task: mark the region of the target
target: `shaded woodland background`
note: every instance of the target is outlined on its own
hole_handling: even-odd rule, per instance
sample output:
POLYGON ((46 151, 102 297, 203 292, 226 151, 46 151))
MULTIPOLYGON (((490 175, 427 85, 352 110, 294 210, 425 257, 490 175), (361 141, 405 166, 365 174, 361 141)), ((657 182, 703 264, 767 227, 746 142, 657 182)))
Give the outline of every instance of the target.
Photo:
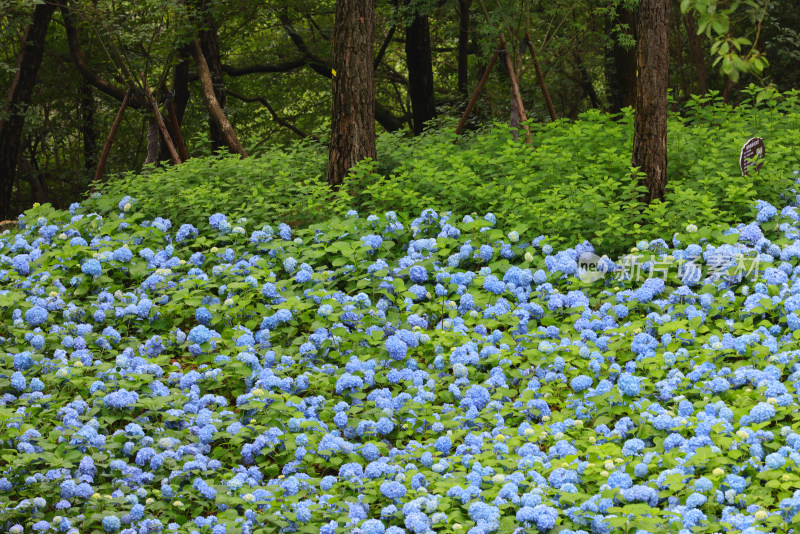
MULTIPOLYGON (((243 152, 256 157, 262 150, 305 137, 327 143, 331 130, 332 45, 337 1, 178 0, 0 1, 0 85, 8 90, 0 127, 0 218, 12 218, 36 201, 64 208, 89 192, 103 146, 123 101, 128 100, 103 175, 141 169, 146 164, 162 165, 231 148, 229 134, 234 131, 243 152), (202 63, 207 65, 214 96, 232 131, 221 128, 201 89, 202 63), (144 83, 151 92, 177 149, 173 155, 162 138, 144 83)), ((466 122, 467 129, 492 122, 546 121, 575 117, 592 107, 615 114, 636 101, 637 0, 474 1, 470 0, 381 0, 375 3, 373 47, 375 122, 376 131, 396 131, 412 136, 437 125, 437 117, 461 115, 490 63, 494 63, 480 97, 466 122), (510 76, 518 79, 519 95, 510 90, 510 76)), ((785 91, 800 86, 800 10, 792 0, 675 0, 669 14, 669 80, 671 111, 678 113, 691 96, 715 92, 733 104, 754 97, 743 89, 753 83, 767 91, 785 91)), ((359 2, 339 2, 340 9, 359 2)))

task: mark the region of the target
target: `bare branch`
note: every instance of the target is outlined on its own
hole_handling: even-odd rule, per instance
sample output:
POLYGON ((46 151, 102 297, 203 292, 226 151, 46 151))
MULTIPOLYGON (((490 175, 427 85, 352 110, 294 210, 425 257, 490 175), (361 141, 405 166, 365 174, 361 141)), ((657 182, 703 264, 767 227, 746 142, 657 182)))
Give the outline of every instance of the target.
POLYGON ((319 141, 319 137, 307 133, 301 130, 287 121, 278 116, 274 109, 264 97, 249 97, 242 95, 228 89, 228 94, 233 97, 244 102, 257 102, 266 107, 275 122, 286 128, 287 128, 299 136, 305 138, 310 138, 319 141))

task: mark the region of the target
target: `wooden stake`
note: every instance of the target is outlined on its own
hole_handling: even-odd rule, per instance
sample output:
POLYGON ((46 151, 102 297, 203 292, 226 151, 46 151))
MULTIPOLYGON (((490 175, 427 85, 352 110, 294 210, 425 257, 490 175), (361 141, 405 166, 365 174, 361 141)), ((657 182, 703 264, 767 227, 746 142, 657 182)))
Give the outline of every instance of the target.
POLYGON ((501 47, 505 52, 505 60, 511 86, 511 91, 516 103, 519 113, 521 122, 527 133, 527 144, 532 142, 529 126, 526 124, 527 118, 519 89, 518 83, 512 61, 503 32, 501 30, 500 35, 500 43, 501 47))
POLYGON ((556 121, 557 117, 544 77, 543 73, 540 66, 532 40, 528 31, 526 30, 525 36, 529 50, 533 60, 538 82, 541 90, 549 113, 552 121, 556 121))
POLYGON ((108 136, 105 142, 92 183, 91 192, 94 193, 97 182, 101 179, 110 151, 114 139, 130 99, 132 92, 130 88, 126 94, 117 113, 108 136))
POLYGON ((146 97, 150 103, 153 110, 155 120, 161 133, 171 157, 172 163, 176 165, 180 164, 181 160, 178 154, 158 108, 158 106, 152 95, 145 75, 142 72, 141 76, 146 97))

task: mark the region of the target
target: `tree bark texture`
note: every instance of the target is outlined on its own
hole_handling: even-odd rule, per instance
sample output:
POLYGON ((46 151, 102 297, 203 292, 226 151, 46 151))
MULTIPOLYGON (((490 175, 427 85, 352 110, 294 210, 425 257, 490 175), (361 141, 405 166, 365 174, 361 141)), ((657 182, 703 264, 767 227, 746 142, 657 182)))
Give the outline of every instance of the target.
POLYGON ((189 45, 180 50, 179 55, 179 63, 174 67, 173 80, 173 98, 175 105, 175 114, 178 124, 181 125, 190 96, 189 91, 189 61, 191 57, 191 51, 189 45))
MULTIPOLYGON (((224 84, 224 73, 220 58, 216 24, 210 15, 206 15, 205 19, 208 29, 201 30, 199 34, 199 40, 202 51, 207 63, 211 78, 214 94, 218 103, 220 108, 224 109, 226 105, 226 92, 224 84)), ((210 136, 213 150, 217 150, 228 146, 227 135, 220 128, 217 121, 210 119, 210 136)))
POLYGON ((158 164, 160 147, 160 139, 158 127, 155 116, 151 115, 148 118, 147 145, 147 155, 144 164, 158 164))
POLYGON ((91 85, 81 78, 80 89, 80 101, 81 123, 80 128, 83 142, 84 152, 84 166, 87 178, 94 174, 98 161, 96 122, 95 119, 97 106, 94 97, 94 91, 91 85))
POLYGON ((636 98, 632 166, 639 168, 639 181, 649 189, 641 200, 648 203, 656 199, 663 199, 667 182, 667 99, 669 59, 669 46, 668 37, 670 0, 642 0, 639 8, 637 58, 639 74, 636 86, 636 98))
POLYGON ((457 91, 462 98, 466 99, 468 95, 468 58, 470 27, 470 9, 472 0, 458 0, 459 24, 458 45, 457 56, 457 67, 458 71, 457 84, 457 91))
POLYGON ((34 10, 31 22, 24 35, 17 58, 16 73, 7 96, 0 124, 0 219, 9 219, 13 217, 11 210, 11 195, 16 175, 26 110, 31 98, 32 92, 36 82, 43 55, 48 27, 56 6, 52 3, 38 4, 34 10))
POLYGON ((708 79, 704 57, 701 45, 700 37, 697 33, 697 26, 693 12, 688 12, 683 18, 687 33, 689 48, 695 67, 697 76, 697 86, 699 94, 704 96, 708 91, 708 79))
POLYGON ((411 102, 414 134, 422 133, 425 123, 436 116, 436 112, 434 100, 434 87, 429 25, 427 16, 417 15, 406 30, 405 51, 409 82, 409 95, 411 102))
POLYGON ((329 184, 336 186, 342 183, 349 169, 364 158, 376 159, 375 130, 375 102, 373 56, 373 45, 375 29, 375 0, 336 0, 335 21, 333 37, 333 67, 334 73, 332 87, 332 131, 329 149, 329 160, 327 178, 329 184))
MULTIPOLYGON (((606 76, 609 89, 609 112, 618 113, 622 108, 631 106, 635 108, 636 98, 636 75, 637 63, 636 48, 626 48, 620 45, 616 39, 610 51, 611 55, 606 66, 606 76)), ((611 22, 609 26, 609 34, 615 23, 628 25, 627 33, 638 41, 637 32, 637 12, 621 8, 621 12, 617 15, 617 19, 611 22)))
POLYGON ((216 125, 224 136, 226 145, 231 152, 240 154, 244 159, 247 155, 239 141, 232 126, 216 98, 211 75, 199 42, 196 38, 192 43, 192 54, 195 60, 202 89, 203 97, 205 103, 211 119, 216 125))

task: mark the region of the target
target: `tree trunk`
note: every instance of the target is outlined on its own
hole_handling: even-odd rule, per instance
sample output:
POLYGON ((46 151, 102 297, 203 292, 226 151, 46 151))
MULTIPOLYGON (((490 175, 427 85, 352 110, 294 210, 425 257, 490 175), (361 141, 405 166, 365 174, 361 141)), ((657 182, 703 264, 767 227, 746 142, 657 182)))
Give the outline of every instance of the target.
MULTIPOLYGON (((636 48, 625 48, 615 40, 613 46, 610 51, 611 55, 606 65, 606 79, 609 90, 609 112, 618 113, 622 108, 630 106, 635 107, 636 100, 637 66, 636 48)), ((637 14, 633 11, 621 8, 616 20, 611 20, 609 30, 616 23, 625 24, 629 27, 626 33, 638 41, 637 32, 637 14)))
MULTIPOLYGON (((145 96, 149 100, 157 127, 161 134, 161 137, 166 145, 171 161, 174 165, 178 165, 182 161, 175 147, 170 134, 161 114, 156 101, 152 94, 147 81, 146 76, 142 72, 142 80, 145 96)), ((159 152, 160 150, 160 143, 159 145, 159 152)))
POLYGON ((705 62, 701 46, 701 42, 697 32, 697 28, 694 13, 689 11, 683 18, 687 33, 689 48, 695 67, 697 75, 698 89, 700 95, 706 94, 708 90, 708 80, 705 62))
POLYGON ((201 49, 199 41, 195 39, 192 43, 192 52, 197 66, 198 76, 201 84, 204 100, 212 122, 215 123, 224 136, 226 145, 232 153, 238 153, 245 159, 247 155, 239 141, 232 126, 216 98, 211 75, 203 53, 201 49))
POLYGON ((80 101, 81 123, 80 129, 82 135, 84 150, 84 166, 87 179, 92 176, 97 166, 98 161, 97 142, 97 137, 95 120, 96 110, 96 105, 93 88, 89 83, 81 78, 80 87, 80 101))
POLYGON ((159 160, 160 142, 159 130, 156 121, 155 116, 151 115, 148 118, 147 145, 147 155, 144 164, 158 164, 159 160))
MULTIPOLYGON (((181 162, 187 161, 189 157, 180 127, 182 122, 189 98, 188 86, 189 80, 189 61, 191 54, 188 45, 179 51, 178 62, 173 70, 173 76, 172 91, 168 92, 164 84, 161 88, 162 94, 166 95, 164 106, 167 112, 166 119, 167 128, 180 157, 181 162)), ((165 160, 171 157, 166 141, 162 138, 159 160, 165 160)))
POLYGON ((648 203, 656 199, 663 199, 667 182, 667 98, 669 59, 669 44, 668 39, 670 0, 642 0, 639 8, 637 58, 639 74, 637 81, 632 166, 639 168, 639 182, 647 187, 648 192, 641 199, 648 203))
POLYGON ((581 87, 585 95, 589 97, 591 103, 593 108, 597 109, 601 108, 598 96, 596 92, 590 75, 584 63, 582 58, 577 50, 573 50, 573 56, 580 78, 581 87))
MULTIPOLYGON (((200 27, 198 35, 198 40, 210 74, 214 95, 220 109, 224 109, 226 105, 226 93, 224 83, 224 73, 220 57, 217 26, 212 14, 209 10, 210 0, 190 0, 198 11, 196 20, 200 27)), ((229 146, 228 137, 226 133, 222 131, 218 123, 210 116, 209 124, 212 149, 217 150, 229 146)))
POLYGON ((459 24, 457 59, 458 78, 457 79, 457 90, 459 94, 465 101, 469 95, 468 90, 468 57, 470 26, 470 9, 472 0, 458 0, 459 24))
POLYGON ((422 133, 425 123, 436 116, 436 112, 434 100, 434 87, 428 16, 418 15, 406 29, 405 49, 409 83, 409 95, 411 103, 414 134, 422 133))
MULTIPOLYGON (((219 54, 216 26, 213 21, 209 19, 210 29, 201 31, 200 34, 200 44, 210 72, 215 96, 220 108, 224 109, 226 105, 226 95, 223 72, 219 54)), ((211 119, 210 124, 210 135, 212 144, 214 151, 227 146, 226 137, 224 133, 215 121, 211 119)))
POLYGON ((9 219, 17 215, 11 213, 11 195, 16 176, 26 109, 30 101, 42 60, 48 27, 56 6, 50 2, 36 5, 31 22, 26 31, 17 58, 17 69, 5 103, 3 117, 0 121, 0 219, 9 219))
POLYGON ((520 111, 518 107, 514 92, 513 87, 509 90, 510 103, 510 107, 509 124, 511 131, 513 140, 517 141, 519 137, 520 115, 520 111))
MULTIPOLYGON (((168 101, 167 106, 167 120, 169 121, 167 127, 170 135, 176 148, 181 162, 184 162, 189 159, 188 151, 187 151, 181 130, 177 114, 177 107, 175 104, 174 99, 168 101)), ((168 145, 165 149, 169 150, 168 145)))
POLYGON ((334 73, 332 87, 332 131, 329 149, 329 160, 327 178, 329 184, 336 187, 342 183, 349 169, 364 158, 376 159, 375 130, 375 102, 373 56, 373 45, 375 29, 375 0, 336 0, 333 40, 333 67, 334 73))
POLYGON ((175 67, 173 77, 173 95, 175 106, 175 115, 179 125, 182 125, 184 115, 189 99, 189 60, 191 57, 191 51, 189 46, 181 48, 179 55, 180 61, 175 67))

